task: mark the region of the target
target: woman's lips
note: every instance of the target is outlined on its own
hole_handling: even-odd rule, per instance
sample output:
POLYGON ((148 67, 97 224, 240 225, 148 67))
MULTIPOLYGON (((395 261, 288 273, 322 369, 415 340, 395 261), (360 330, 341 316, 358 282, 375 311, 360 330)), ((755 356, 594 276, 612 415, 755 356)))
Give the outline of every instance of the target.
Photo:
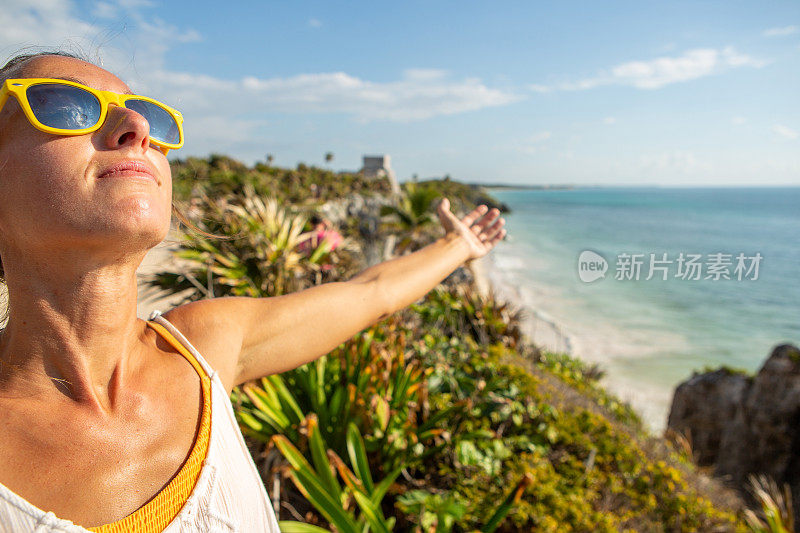
POLYGON ((106 168, 99 174, 98 179, 113 177, 114 178, 143 178, 151 180, 157 184, 160 184, 154 173, 146 163, 139 161, 126 161, 106 168))

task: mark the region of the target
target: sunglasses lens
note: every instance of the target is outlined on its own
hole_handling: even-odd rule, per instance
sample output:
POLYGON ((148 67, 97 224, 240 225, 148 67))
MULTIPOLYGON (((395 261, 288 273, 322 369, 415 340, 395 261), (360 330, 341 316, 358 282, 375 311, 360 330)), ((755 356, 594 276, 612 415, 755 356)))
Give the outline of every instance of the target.
POLYGON ((126 107, 144 116, 150 126, 150 137, 156 140, 169 144, 178 144, 180 141, 180 133, 179 128, 172 114, 161 107, 148 101, 136 99, 130 99, 125 102, 126 107))
POLYGON ((26 91, 28 103, 37 119, 46 126, 69 130, 78 130, 93 127, 98 121, 101 114, 101 104, 95 96, 81 88, 58 84, 40 84, 30 86, 26 91))

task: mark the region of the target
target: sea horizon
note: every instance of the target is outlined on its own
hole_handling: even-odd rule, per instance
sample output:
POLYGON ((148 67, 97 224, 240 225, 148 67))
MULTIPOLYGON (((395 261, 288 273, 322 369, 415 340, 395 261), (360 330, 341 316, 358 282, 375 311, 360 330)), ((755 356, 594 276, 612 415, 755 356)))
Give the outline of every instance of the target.
POLYGON ((462 182, 468 185, 479 186, 488 190, 507 190, 511 189, 526 190, 577 189, 687 189, 691 190, 702 189, 773 189, 780 188, 795 189, 800 188, 800 184, 737 184, 733 185, 721 184, 637 184, 582 184, 560 183, 534 184, 515 184, 472 182, 462 182))

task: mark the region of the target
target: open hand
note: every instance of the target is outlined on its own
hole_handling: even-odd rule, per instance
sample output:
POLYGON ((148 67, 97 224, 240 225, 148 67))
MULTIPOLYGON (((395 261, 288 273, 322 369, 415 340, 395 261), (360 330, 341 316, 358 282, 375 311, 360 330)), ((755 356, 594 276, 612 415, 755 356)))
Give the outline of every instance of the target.
POLYGON ((502 227, 505 223, 504 219, 499 217, 500 211, 495 208, 489 210, 485 204, 481 204, 463 218, 459 219, 451 212, 449 200, 445 197, 438 205, 437 212, 445 232, 459 234, 469 244, 470 252, 469 260, 485 256, 506 234, 506 230, 502 227))

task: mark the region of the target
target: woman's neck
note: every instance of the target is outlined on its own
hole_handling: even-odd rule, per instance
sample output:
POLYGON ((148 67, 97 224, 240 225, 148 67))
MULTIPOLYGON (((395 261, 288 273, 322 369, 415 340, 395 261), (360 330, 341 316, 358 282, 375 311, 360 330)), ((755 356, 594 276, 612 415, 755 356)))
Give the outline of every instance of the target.
POLYGON ((21 269, 16 269, 17 262, 4 258, 9 295, 9 320, 0 338, 0 394, 20 392, 48 395, 57 392, 98 412, 110 414, 114 408, 120 393, 140 361, 143 347, 142 340, 147 325, 136 317, 137 292, 136 269, 144 253, 116 263, 104 264, 97 262, 90 264, 86 257, 50 258, 42 262, 30 261, 21 269), (42 265, 46 271, 39 271, 36 265, 42 265))

